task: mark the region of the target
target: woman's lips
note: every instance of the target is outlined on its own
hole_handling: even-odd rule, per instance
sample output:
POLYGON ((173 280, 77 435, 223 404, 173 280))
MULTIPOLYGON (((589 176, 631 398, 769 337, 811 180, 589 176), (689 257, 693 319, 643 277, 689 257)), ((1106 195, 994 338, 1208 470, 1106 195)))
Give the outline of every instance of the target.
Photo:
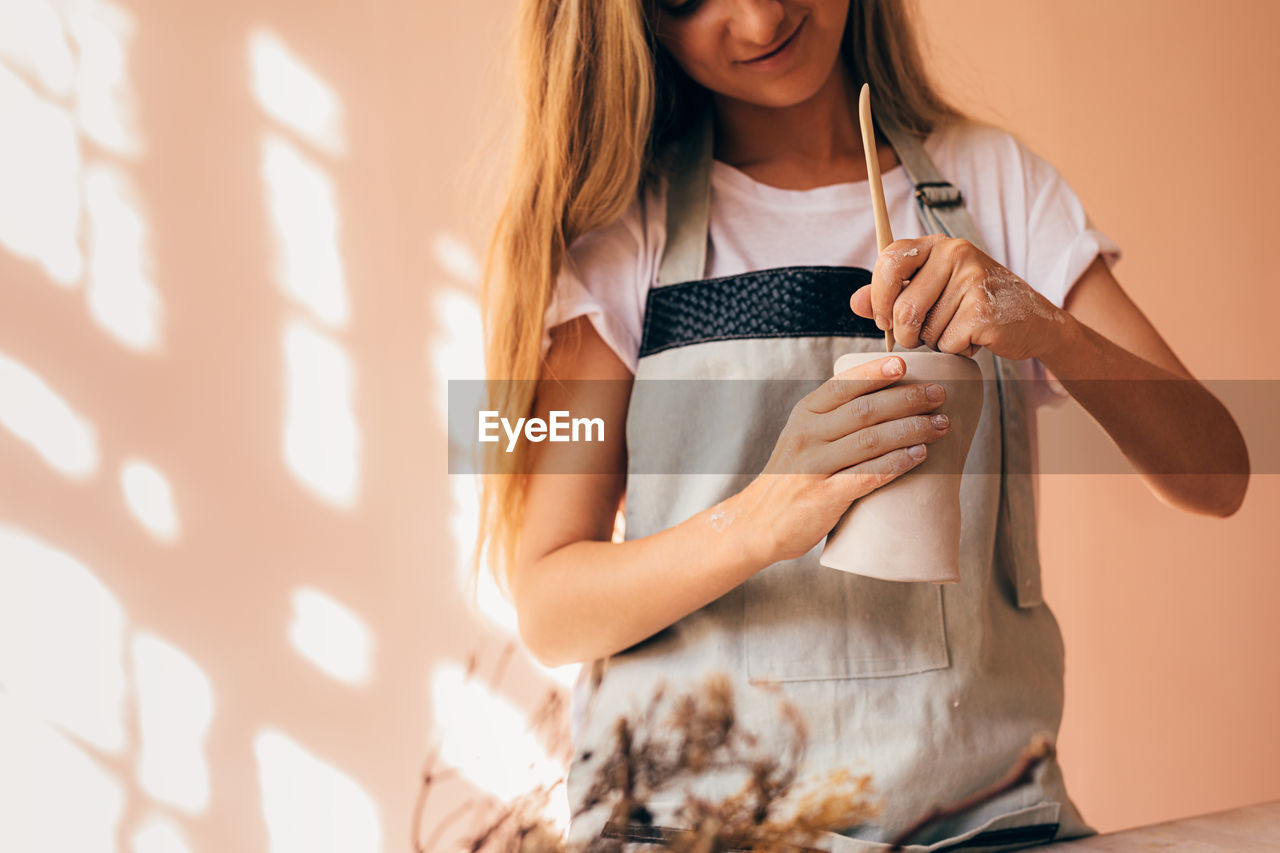
POLYGON ((788 56, 799 32, 803 25, 803 19, 786 41, 773 51, 755 59, 742 61, 743 64, 755 67, 762 67, 776 64, 788 56))

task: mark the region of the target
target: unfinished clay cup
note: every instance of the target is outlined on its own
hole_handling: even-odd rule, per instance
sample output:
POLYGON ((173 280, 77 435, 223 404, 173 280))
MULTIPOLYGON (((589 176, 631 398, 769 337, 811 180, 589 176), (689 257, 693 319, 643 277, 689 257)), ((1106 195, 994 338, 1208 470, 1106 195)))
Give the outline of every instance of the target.
MULTIPOLYGON (((934 411, 946 413, 952 421, 948 433, 928 445, 927 459, 911 470, 853 502, 829 534, 820 558, 822 566, 885 580, 951 583, 959 582, 959 551, 961 532, 960 486, 967 455, 982 411, 983 389, 981 368, 971 358, 932 351, 893 352, 905 361, 905 374, 895 385, 936 382, 946 389, 945 401, 934 411)), ((884 352, 849 353, 836 360, 834 373, 886 356, 884 352)))

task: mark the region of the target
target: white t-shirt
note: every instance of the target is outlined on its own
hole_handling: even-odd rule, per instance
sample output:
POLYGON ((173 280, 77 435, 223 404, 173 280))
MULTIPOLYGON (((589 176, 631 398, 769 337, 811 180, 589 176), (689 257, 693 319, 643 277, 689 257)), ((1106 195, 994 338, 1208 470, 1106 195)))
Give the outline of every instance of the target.
MULTIPOLYGON (((977 225, 988 254, 1061 308, 1072 285, 1100 252, 1110 266, 1120 258, 1120 248, 1092 225, 1077 196, 1053 166, 1005 131, 983 125, 959 124, 939 128, 923 144, 942 175, 961 190, 964 203, 977 225)), ((712 161, 707 278, 793 265, 834 265, 873 268, 878 253, 870 195, 866 181, 833 184, 806 190, 784 189, 765 184, 720 160, 712 161)), ((646 296, 655 281, 666 236, 666 180, 659 180, 635 198, 618 221, 583 235, 571 244, 546 316, 547 329, 584 314, 631 372, 636 371, 646 296)), ((901 164, 881 174, 893 235, 898 239, 925 235, 916 211, 911 182, 901 164)), ((1044 368, 1034 358, 1030 369, 1042 377, 1044 368)), ((543 333, 543 354, 550 347, 550 335, 543 333)))

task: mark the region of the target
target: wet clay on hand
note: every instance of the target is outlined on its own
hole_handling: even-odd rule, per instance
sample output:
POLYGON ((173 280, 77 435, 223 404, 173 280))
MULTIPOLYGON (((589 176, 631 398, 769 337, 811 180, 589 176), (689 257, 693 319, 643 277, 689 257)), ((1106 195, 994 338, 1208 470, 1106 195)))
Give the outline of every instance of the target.
MULTIPOLYGON (((936 411, 946 413, 952 422, 948 433, 929 445, 926 460, 910 471, 854 501, 829 534, 819 561, 824 566, 885 580, 954 583, 960 580, 958 559, 961 532, 960 485, 967 455, 982 411, 983 387, 981 368, 971 358, 932 351, 894 352, 905 361, 906 372, 896 385, 935 382, 946 388, 946 399, 936 411)), ((835 362, 835 373, 885 356, 882 352, 848 353, 835 362)))

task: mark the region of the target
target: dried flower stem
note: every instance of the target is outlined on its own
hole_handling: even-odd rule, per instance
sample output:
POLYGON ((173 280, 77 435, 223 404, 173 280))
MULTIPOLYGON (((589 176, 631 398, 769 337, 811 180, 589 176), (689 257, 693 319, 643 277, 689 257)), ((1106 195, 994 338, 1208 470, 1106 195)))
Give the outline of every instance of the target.
MULTIPOLYGON (((551 791, 564 781, 529 792, 503 807, 458 848, 473 853, 622 853, 632 828, 652 831, 653 842, 671 853, 726 853, 737 850, 758 853, 792 853, 817 850, 810 845, 828 831, 843 832, 883 813, 883 805, 870 800, 871 777, 839 769, 818 780, 815 789, 792 799, 807 742, 807 728, 800 710, 784 699, 779 701, 780 720, 790 735, 786 744, 766 755, 752 754, 745 748, 758 746, 757 737, 738 726, 731 680, 725 674, 713 674, 693 693, 669 698, 662 683, 651 695, 646 708, 634 718, 619 717, 614 726, 614 749, 599 758, 595 777, 578 808, 583 811, 608 803, 610 807, 603 834, 582 846, 570 845, 544 814, 551 791), (670 789, 679 779, 698 776, 711 768, 748 768, 749 777, 738 792, 717 803, 687 792, 675 820, 688 829, 655 826, 648 803, 655 792, 670 789), (671 698, 669 713, 660 723, 658 716, 664 699, 671 698)), ((931 823, 965 811, 1030 780, 1037 765, 1055 752, 1049 737, 1036 734, 1010 771, 993 785, 946 806, 932 808, 894 838, 889 849, 898 850, 907 839, 931 823)), ((445 828, 479 805, 473 801, 443 818, 425 844, 418 839, 428 789, 451 773, 435 769, 441 752, 437 749, 426 765, 414 811, 414 850, 420 853, 445 849, 439 843, 445 828)), ((531 728, 552 744, 550 751, 568 760, 573 748, 564 720, 564 699, 553 690, 531 720, 531 728)), ((508 646, 495 669, 501 674, 511 651, 508 646)), ((477 671, 475 655, 467 666, 468 679, 477 671)))

